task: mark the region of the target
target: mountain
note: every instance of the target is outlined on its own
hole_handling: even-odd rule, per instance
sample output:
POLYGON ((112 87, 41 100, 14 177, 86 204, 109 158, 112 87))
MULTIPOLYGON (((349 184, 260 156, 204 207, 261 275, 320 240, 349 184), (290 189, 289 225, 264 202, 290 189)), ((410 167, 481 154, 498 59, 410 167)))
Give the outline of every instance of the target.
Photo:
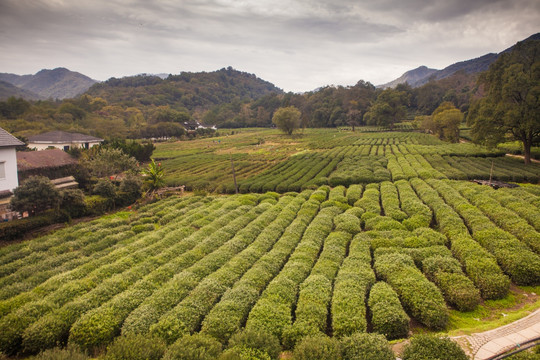
POLYGON ((120 78, 113 78, 101 83, 94 84, 86 93, 94 97, 101 97, 110 104, 116 104, 139 107, 168 105, 174 108, 184 108, 190 111, 201 110, 207 110, 215 106, 234 103, 240 103, 246 100, 254 100, 271 93, 282 93, 283 91, 272 84, 259 78, 254 75, 228 67, 212 72, 183 72, 178 75, 170 75, 164 79, 155 75, 142 75, 120 78))
POLYGON ((410 84, 414 84, 419 81, 423 79, 428 78, 434 73, 438 71, 437 69, 432 69, 425 66, 421 66, 417 68, 406 72, 398 78, 388 83, 382 85, 376 86, 382 88, 393 88, 398 85, 406 82, 410 84))
MULTIPOLYGON (((474 75, 487 70, 492 63, 496 61, 500 54, 510 51, 514 48, 515 45, 498 54, 490 53, 477 58, 455 63, 441 70, 429 69, 427 67, 423 66, 405 73, 400 77, 388 83, 376 87, 382 88, 393 87, 406 82, 413 87, 418 87, 427 83, 431 80, 440 80, 451 76, 457 72, 461 71, 469 75, 474 75), (425 73, 424 77, 421 73, 425 73), (427 70, 432 70, 431 72, 427 70)), ((540 40, 540 32, 529 37, 522 41, 536 40, 540 40)))
POLYGON ((23 98, 29 100, 35 100, 40 99, 40 96, 34 93, 27 90, 22 89, 8 82, 0 80, 0 100, 5 100, 12 96, 18 98, 23 98))
MULTIPOLYGON (((57 68, 52 70, 44 69, 33 75, 20 75, 5 73, 0 73, 0 81, 7 82, 21 89, 38 95, 38 98, 45 99, 59 99, 72 98, 83 93, 97 81, 77 72, 71 71, 65 68, 57 68)), ((30 97, 24 97, 28 99, 33 99, 30 97)))

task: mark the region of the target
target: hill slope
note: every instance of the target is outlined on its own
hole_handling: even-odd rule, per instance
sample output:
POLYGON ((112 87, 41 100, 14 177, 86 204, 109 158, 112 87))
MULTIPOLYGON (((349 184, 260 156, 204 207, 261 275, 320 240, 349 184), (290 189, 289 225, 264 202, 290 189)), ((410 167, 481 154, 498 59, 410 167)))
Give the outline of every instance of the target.
POLYGON ((8 82, 0 80, 0 100, 5 100, 13 96, 17 98, 21 97, 28 100, 35 100, 40 99, 40 96, 34 93, 27 90, 22 89, 8 82))
MULTIPOLYGON (((510 51, 514 48, 515 45, 497 54, 495 53, 490 53, 477 58, 463 61, 452 64, 441 70, 430 69, 424 66, 408 71, 398 78, 385 84, 377 86, 382 88, 393 87, 406 82, 413 87, 418 87, 427 83, 431 80, 438 80, 446 78, 460 71, 470 75, 474 75, 487 70, 492 63, 496 61, 500 54, 510 51)), ((536 40, 540 40, 540 32, 529 37, 522 41, 536 40)))
MULTIPOLYGON (((0 80, 10 83, 21 89, 37 94, 39 98, 46 99, 50 98, 59 99, 72 98, 85 92, 88 88, 97 82, 85 75, 62 68, 58 68, 51 70, 44 69, 33 75, 20 75, 5 73, 0 73, 0 80)), ((31 99, 31 98, 24 96, 24 98, 31 99)))
POLYGON ((183 72, 178 75, 171 75, 165 79, 155 76, 140 75, 118 79, 112 78, 104 82, 93 85, 86 93, 92 96, 98 96, 104 99, 109 103, 113 103, 134 106, 154 105, 158 106, 167 105, 177 108, 183 107, 190 110, 203 109, 208 109, 213 106, 236 101, 256 99, 270 93, 282 93, 282 90, 270 83, 259 78, 252 74, 238 71, 230 67, 212 72, 183 72))

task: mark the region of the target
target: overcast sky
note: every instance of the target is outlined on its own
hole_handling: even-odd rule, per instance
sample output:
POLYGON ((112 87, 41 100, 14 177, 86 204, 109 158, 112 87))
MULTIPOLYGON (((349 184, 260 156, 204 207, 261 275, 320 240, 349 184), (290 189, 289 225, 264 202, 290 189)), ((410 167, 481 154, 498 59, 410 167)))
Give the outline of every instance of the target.
POLYGON ((360 78, 377 85, 397 78, 404 72, 422 65, 441 69, 455 62, 475 58, 490 52, 499 52, 540 30, 540 0, 241 0, 0 0, 0 72, 32 74, 44 68, 65 67, 99 80, 143 73, 179 73, 183 71, 213 71, 228 66, 254 74, 287 91, 308 91, 324 85, 354 85, 360 78))

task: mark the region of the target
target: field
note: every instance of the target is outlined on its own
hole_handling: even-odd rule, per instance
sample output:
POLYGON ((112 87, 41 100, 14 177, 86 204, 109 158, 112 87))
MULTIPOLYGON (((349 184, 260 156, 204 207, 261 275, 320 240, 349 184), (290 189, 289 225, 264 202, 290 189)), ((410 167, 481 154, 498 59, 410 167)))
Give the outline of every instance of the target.
POLYGON ((61 230, 46 236, 0 248, 0 352, 11 355, 19 353, 30 354, 67 343, 89 350, 101 349, 120 335, 137 334, 159 337, 171 345, 187 334, 200 333, 209 335, 226 344, 233 334, 244 328, 263 331, 278 336, 284 350, 291 350, 304 336, 321 333, 340 338, 358 332, 378 332, 393 340, 406 337, 410 331, 451 331, 455 318, 491 301, 506 301, 515 295, 510 288, 536 292, 540 283, 540 187, 530 184, 512 189, 493 189, 463 180, 489 177, 492 164, 494 178, 538 183, 540 166, 526 166, 495 151, 468 144, 450 145, 420 133, 371 133, 312 130, 297 139, 286 138, 273 131, 250 130, 226 137, 160 145, 156 153, 169 173, 168 182, 230 193, 230 155, 234 160, 242 195, 208 194, 176 196, 61 230))
POLYGON ((158 144, 155 155, 168 171, 167 182, 171 185, 185 185, 189 189, 200 189, 221 193, 234 193, 231 157, 233 161, 239 189, 241 193, 276 191, 281 193, 289 191, 301 191, 308 188, 314 189, 322 185, 337 185, 364 184, 389 180, 394 181, 418 177, 424 179, 486 180, 490 178, 503 181, 539 183, 540 175, 540 166, 525 166, 521 160, 504 156, 504 150, 490 149, 471 144, 451 144, 445 143, 430 135, 412 132, 388 132, 382 133, 341 131, 326 129, 306 129, 304 135, 291 139, 271 130, 252 130, 230 136, 183 142, 158 144))

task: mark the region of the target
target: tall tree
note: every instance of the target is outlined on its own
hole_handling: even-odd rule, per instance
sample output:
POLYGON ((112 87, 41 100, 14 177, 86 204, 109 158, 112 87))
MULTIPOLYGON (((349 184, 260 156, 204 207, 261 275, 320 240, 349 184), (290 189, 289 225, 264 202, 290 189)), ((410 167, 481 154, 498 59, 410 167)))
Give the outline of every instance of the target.
POLYGON ((395 123, 401 120, 405 117, 406 107, 408 100, 408 95, 405 91, 401 91, 392 89, 386 89, 380 93, 375 102, 364 116, 365 122, 369 125, 374 125, 388 127, 393 130, 395 123))
POLYGON ((472 103, 467 120, 475 142, 493 145, 509 139, 521 141, 523 145, 524 158, 525 164, 530 164, 530 150, 532 145, 540 141, 540 40, 530 40, 516 44, 511 52, 502 54, 479 79, 479 83, 485 87, 485 96, 472 103))
POLYGON ((294 131, 300 127, 301 119, 301 113, 296 107, 292 106, 288 106, 277 109, 273 116, 272 121, 278 128, 289 135, 292 135, 294 131))

